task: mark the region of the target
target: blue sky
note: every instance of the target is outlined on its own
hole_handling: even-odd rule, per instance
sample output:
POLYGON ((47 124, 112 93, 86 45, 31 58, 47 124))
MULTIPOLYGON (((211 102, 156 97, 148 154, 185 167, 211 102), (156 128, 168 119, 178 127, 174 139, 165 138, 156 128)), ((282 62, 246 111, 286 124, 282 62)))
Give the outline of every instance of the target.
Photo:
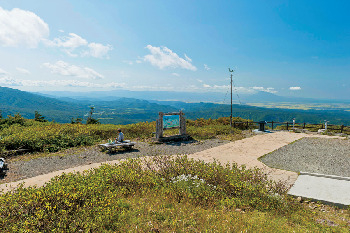
POLYGON ((257 91, 267 91, 278 95, 336 99, 350 99, 350 18, 348 1, 263 1, 219 1, 182 0, 172 1, 128 1, 38 0, 0 0, 0 85, 27 91, 69 90, 74 91, 109 90, 119 89, 132 90, 206 92, 221 92, 226 93, 229 89, 229 76, 228 67, 235 69, 234 82, 238 93, 253 93, 257 91))

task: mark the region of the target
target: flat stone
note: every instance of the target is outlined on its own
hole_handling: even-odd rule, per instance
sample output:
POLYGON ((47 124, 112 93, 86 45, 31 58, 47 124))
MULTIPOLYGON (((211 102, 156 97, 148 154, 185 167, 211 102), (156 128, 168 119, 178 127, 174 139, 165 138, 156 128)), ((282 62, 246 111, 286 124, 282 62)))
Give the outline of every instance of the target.
POLYGON ((320 201, 324 203, 331 204, 341 207, 346 207, 350 205, 350 177, 343 177, 330 175, 326 175, 314 173, 309 173, 301 172, 296 181, 292 187, 289 191, 288 194, 306 199, 312 199, 310 200, 320 201))

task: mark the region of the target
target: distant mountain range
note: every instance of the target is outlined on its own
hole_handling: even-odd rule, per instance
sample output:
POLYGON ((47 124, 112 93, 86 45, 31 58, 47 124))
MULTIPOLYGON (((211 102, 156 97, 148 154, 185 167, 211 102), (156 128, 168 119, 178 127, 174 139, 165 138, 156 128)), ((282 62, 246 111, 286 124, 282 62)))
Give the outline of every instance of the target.
POLYGON ((4 87, 0 87, 0 109, 2 112, 3 117, 4 117, 18 113, 27 118, 34 118, 34 112, 39 111, 43 115, 45 115, 48 120, 54 120, 60 122, 68 122, 70 118, 75 117, 82 114, 87 111, 87 106, 82 105, 74 103, 70 103, 53 98, 46 97, 39 95, 14 89, 4 87))
MULTIPOLYGON (((117 96, 115 92, 98 92, 82 93, 60 92, 62 95, 58 97, 57 92, 53 93, 36 94, 3 87, 0 87, 0 109, 4 117, 18 113, 27 118, 34 118, 34 112, 37 111, 47 119, 63 123, 70 122, 72 118, 82 117, 86 119, 91 106, 95 106, 94 118, 99 119, 101 123, 126 124, 144 121, 155 121, 158 116, 158 112, 171 112, 183 110, 189 119, 206 118, 216 118, 226 116, 230 116, 230 105, 225 104, 209 103, 202 102, 196 103, 188 103, 181 101, 174 101, 144 100, 117 96)), ((260 121, 260 120, 285 122, 290 121, 295 117, 297 122, 318 123, 322 122, 327 119, 332 124, 341 124, 350 125, 350 112, 342 110, 330 110, 326 111, 314 110, 271 109, 245 105, 233 104, 233 116, 260 121)), ((275 95, 267 93, 259 93, 251 97, 264 99, 267 101, 274 101, 275 95)), ((159 97, 167 94, 158 92, 142 92, 149 95, 144 98, 152 98, 159 97)), ((137 95, 134 92, 124 92, 130 95, 137 95)), ((197 96, 199 99, 199 93, 193 95, 193 97, 197 96)), ((170 93, 174 98, 176 93, 170 93)), ((141 96, 143 93, 136 93, 141 96)), ((284 98, 276 97, 280 100, 284 98)), ((187 93, 189 97, 192 94, 187 93)))
POLYGON ((4 117, 18 113, 27 118, 33 118, 36 110, 48 120, 64 123, 71 122, 72 118, 76 119, 78 117, 86 119, 91 106, 95 106, 95 118, 101 118, 101 122, 106 123, 113 123, 117 124, 132 123, 143 121, 151 121, 155 120, 159 111, 177 111, 174 107, 162 105, 155 103, 151 103, 147 101, 143 100, 127 98, 120 98, 114 97, 105 101, 101 99, 84 98, 76 99, 65 97, 59 98, 55 98, 4 87, 0 87, 0 109, 4 117))
MULTIPOLYGON (((167 101, 195 102, 228 103, 230 102, 230 93, 221 93, 215 92, 197 93, 168 91, 139 91, 117 90, 112 91, 105 91, 83 92, 50 91, 38 93, 36 94, 44 95, 50 97, 65 97, 84 100, 91 99, 111 100, 117 98, 132 98, 148 100, 167 101)), ((234 93, 232 102, 237 103, 241 102, 242 104, 249 103, 263 103, 270 102, 279 103, 283 102, 296 103, 350 103, 350 100, 340 100, 318 99, 295 97, 288 97, 280 96, 266 92, 260 91, 254 94, 242 94, 238 95, 234 93)))
POLYGON ((268 102, 279 103, 327 103, 350 103, 350 100, 344 100, 316 99, 311 98, 293 97, 289 97, 274 95, 276 94, 260 91, 255 94, 249 95, 242 95, 242 101, 246 103, 264 103, 268 102))

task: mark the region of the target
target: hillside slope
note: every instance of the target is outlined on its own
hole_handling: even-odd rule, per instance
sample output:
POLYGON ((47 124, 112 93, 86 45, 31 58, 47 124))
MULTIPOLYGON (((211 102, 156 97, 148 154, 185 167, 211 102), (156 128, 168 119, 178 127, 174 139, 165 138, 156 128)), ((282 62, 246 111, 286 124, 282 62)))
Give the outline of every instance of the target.
POLYGON ((158 116, 158 112, 172 112, 178 110, 174 107, 168 106, 155 103, 151 103, 145 100, 134 99, 130 98, 104 98, 109 101, 96 100, 92 100, 88 98, 78 100, 70 98, 65 98, 59 99, 4 87, 0 87, 0 109, 4 117, 11 114, 12 115, 19 113, 26 118, 34 118, 35 111, 37 111, 47 119, 62 123, 72 122, 70 119, 80 117, 86 120, 86 118, 91 106, 95 106, 95 111, 93 117, 100 120, 101 123, 124 124, 134 123, 144 121, 154 121, 158 116))
POLYGON ((0 87, 0 109, 2 112, 3 116, 12 115, 18 113, 27 118, 34 118, 34 112, 39 111, 43 115, 49 120, 54 120, 60 122, 69 122, 72 117, 82 116, 87 110, 88 106, 74 103, 70 103, 53 98, 46 97, 19 90, 4 87, 0 87))

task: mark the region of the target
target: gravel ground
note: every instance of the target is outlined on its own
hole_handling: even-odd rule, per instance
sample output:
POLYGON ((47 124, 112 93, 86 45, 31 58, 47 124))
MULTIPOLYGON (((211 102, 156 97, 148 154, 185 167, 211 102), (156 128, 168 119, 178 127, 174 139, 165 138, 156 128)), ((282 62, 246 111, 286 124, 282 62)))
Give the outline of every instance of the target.
POLYGON ((115 152, 110 153, 107 151, 102 151, 97 146, 82 148, 80 150, 74 149, 69 149, 55 156, 45 157, 32 159, 28 161, 14 161, 8 160, 9 168, 5 176, 0 181, 0 183, 6 183, 49 173, 55 171, 88 164, 113 160, 129 158, 135 158, 139 156, 169 155, 186 154, 190 154, 201 151, 227 143, 231 141, 215 139, 210 140, 178 142, 158 144, 154 144, 143 142, 138 142, 133 149, 128 151, 121 149, 115 152))
POLYGON ((293 143, 278 149, 277 150, 266 155, 259 160, 271 167, 298 172, 302 171, 307 172, 341 176, 346 177, 350 177, 350 140, 318 138, 303 138, 293 143))

